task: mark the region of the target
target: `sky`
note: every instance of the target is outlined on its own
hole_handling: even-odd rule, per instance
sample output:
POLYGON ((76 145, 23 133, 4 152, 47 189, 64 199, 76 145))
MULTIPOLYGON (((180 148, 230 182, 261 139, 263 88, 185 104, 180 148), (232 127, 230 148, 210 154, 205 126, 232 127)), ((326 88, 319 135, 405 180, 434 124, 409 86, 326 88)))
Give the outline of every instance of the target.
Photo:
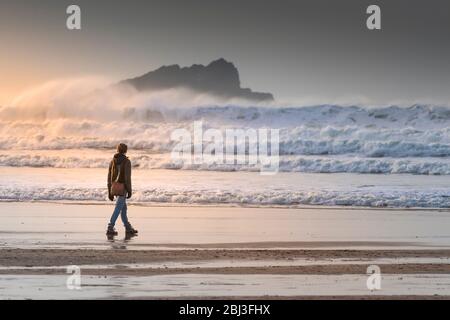
POLYGON ((22 91, 50 80, 91 75, 99 75, 115 81, 140 75, 164 65, 177 64, 188 66, 195 63, 206 64, 215 59, 222 57, 234 63, 240 71, 242 86, 273 93, 278 101, 311 101, 317 103, 341 103, 358 101, 376 104, 421 102, 428 103, 450 104, 450 2, 446 0, 390 0, 386 1, 346 0, 335 1, 331 0, 228 0, 224 1, 206 0, 69 0, 0 0, 0 105, 5 105, 22 91), (82 12, 82 29, 75 31, 66 29, 66 7, 71 4, 80 5, 82 12), (367 30, 366 25, 366 9, 372 3, 381 7, 381 30, 367 30))

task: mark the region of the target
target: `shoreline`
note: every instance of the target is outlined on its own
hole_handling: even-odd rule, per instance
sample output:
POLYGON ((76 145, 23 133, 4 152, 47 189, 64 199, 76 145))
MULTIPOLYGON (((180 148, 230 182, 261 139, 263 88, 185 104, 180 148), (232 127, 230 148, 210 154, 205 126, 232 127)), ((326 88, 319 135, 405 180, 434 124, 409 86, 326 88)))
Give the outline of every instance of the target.
MULTIPOLYGON (((337 205, 333 206, 325 205, 275 205, 271 204, 265 205, 240 204, 230 203, 209 203, 180 203, 158 202, 134 202, 132 199, 128 201, 127 205, 133 207, 140 207, 149 208, 153 207, 166 208, 221 208, 275 209, 284 209, 288 210, 292 209, 305 210, 329 210, 344 211, 359 210, 382 211, 413 211, 450 212, 450 207, 387 207, 382 206, 378 207, 345 205, 337 205)), ((59 201, 53 200, 29 200, 21 201, 4 199, 0 199, 0 204, 4 203, 15 204, 45 204, 68 205, 105 206, 110 206, 114 203, 108 200, 102 201, 79 201, 63 200, 59 201)))
MULTIPOLYGON (((450 209, 448 194, 448 176, 441 175, 383 174, 332 173, 282 172, 272 176, 260 175, 256 172, 233 171, 227 172, 193 170, 143 169, 133 179, 135 192, 130 202, 143 206, 237 207, 258 208, 334 208, 341 210, 357 208, 396 209, 410 209, 421 210, 450 209)), ((64 168, 0 167, 0 176, 5 183, 1 184, 0 198, 5 201, 31 202, 35 201, 92 204, 108 204, 105 182, 105 170, 98 168, 64 168)))

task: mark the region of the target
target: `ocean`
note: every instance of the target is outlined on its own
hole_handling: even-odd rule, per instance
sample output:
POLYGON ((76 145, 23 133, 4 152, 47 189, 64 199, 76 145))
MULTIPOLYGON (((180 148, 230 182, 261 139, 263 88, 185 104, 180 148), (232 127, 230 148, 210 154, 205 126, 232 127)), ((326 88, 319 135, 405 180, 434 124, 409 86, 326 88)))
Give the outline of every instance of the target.
POLYGON ((45 110, 45 116, 23 116, 17 111, 0 107, 0 201, 57 201, 98 202, 107 200, 106 183, 107 168, 117 143, 123 142, 129 145, 129 156, 133 165, 133 182, 136 188, 131 202, 137 203, 275 206, 291 207, 309 205, 411 208, 450 208, 450 107, 427 105, 373 107, 328 105, 294 106, 203 105, 195 107, 157 105, 152 107, 130 107, 114 114, 75 108, 45 110), (202 121, 204 127, 220 130, 274 128, 279 130, 279 173, 262 177, 257 166, 248 164, 192 164, 174 163, 170 154, 176 142, 171 139, 171 133, 178 128, 191 130, 194 121, 202 121))

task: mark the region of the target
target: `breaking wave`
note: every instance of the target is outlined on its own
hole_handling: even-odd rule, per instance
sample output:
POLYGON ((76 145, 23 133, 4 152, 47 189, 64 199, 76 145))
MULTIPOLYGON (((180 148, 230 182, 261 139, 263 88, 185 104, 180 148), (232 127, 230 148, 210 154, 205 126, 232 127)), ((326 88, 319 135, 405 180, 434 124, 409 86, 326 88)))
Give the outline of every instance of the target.
POLYGON ((239 101, 218 102, 216 98, 181 89, 144 93, 139 93, 131 88, 110 86, 105 88, 104 82, 93 79, 51 83, 20 96, 9 106, 0 108, 0 166, 106 167, 112 150, 117 143, 124 142, 129 145, 135 165, 141 168, 167 168, 201 170, 255 170, 250 166, 241 165, 232 167, 217 165, 202 166, 174 165, 165 155, 172 150, 176 142, 170 140, 171 132, 179 128, 192 130, 193 121, 202 121, 204 129, 215 128, 223 131, 228 128, 243 129, 271 128, 280 130, 280 171, 386 173, 449 174, 450 140, 450 108, 445 106, 423 105, 375 107, 327 105, 306 106, 252 105, 239 101), (105 151, 105 154, 85 152, 80 157, 66 150, 84 150, 105 151), (56 155, 48 155, 50 150, 65 150, 56 155))
MULTIPOLYGON (((279 172, 338 173, 348 172, 353 173, 394 174, 450 175, 450 158, 434 158, 430 157, 424 158, 366 158, 350 156, 280 156, 279 172)), ((63 152, 57 155, 46 153, 42 151, 28 151, 28 155, 23 153, 15 154, 0 154, 0 166, 19 167, 41 167, 64 168, 107 168, 111 159, 111 151, 92 153, 87 150, 78 154, 63 152)), ((209 164, 193 164, 173 163, 169 154, 140 154, 135 152, 130 158, 135 169, 165 169, 188 170, 217 171, 260 171, 259 166, 245 165, 209 164)))
MULTIPOLYGON (((236 190, 236 192, 215 190, 170 190, 159 188, 154 188, 147 190, 138 190, 133 197, 133 203, 195 204, 201 204, 206 205, 210 204, 262 206, 286 206, 291 207, 303 205, 350 206, 377 207, 408 208, 414 207, 423 208, 450 208, 450 197, 447 190, 414 191, 377 190, 369 191, 365 190, 333 191, 324 190, 310 191, 299 191, 275 190, 260 192, 236 190)), ((0 189, 0 201, 106 201, 108 192, 103 188, 15 188, 7 187, 0 189)))

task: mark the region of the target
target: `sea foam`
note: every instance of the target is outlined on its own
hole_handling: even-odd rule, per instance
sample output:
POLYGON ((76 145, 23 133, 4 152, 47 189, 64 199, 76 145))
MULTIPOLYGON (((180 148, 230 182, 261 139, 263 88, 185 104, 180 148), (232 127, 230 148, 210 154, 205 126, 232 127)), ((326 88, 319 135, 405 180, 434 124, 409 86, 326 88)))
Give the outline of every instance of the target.
POLYGON ((0 109, 0 165, 7 166, 61 167, 107 167, 113 147, 120 142, 128 143, 134 165, 139 168, 165 168, 199 170, 242 171, 255 171, 250 165, 186 165, 174 164, 168 156, 177 142, 170 139, 171 133, 178 128, 192 129, 194 121, 201 121, 205 130, 211 128, 224 131, 229 128, 238 129, 265 128, 280 129, 280 171, 322 172, 397 173, 430 174, 449 175, 450 139, 450 107, 426 105, 375 107, 327 105, 305 106, 253 105, 243 104, 216 105, 207 97, 194 95, 188 92, 170 91, 156 94, 142 95, 127 93, 99 94, 89 98, 77 99, 72 94, 68 100, 65 96, 49 101, 43 100, 39 108, 29 102, 35 100, 22 98, 13 106, 0 109), (84 151, 82 156, 72 153, 68 156, 66 150, 92 150, 92 154, 84 151), (50 155, 45 151, 62 150, 56 155, 50 155), (99 150, 106 150, 105 154, 97 154, 99 150))

